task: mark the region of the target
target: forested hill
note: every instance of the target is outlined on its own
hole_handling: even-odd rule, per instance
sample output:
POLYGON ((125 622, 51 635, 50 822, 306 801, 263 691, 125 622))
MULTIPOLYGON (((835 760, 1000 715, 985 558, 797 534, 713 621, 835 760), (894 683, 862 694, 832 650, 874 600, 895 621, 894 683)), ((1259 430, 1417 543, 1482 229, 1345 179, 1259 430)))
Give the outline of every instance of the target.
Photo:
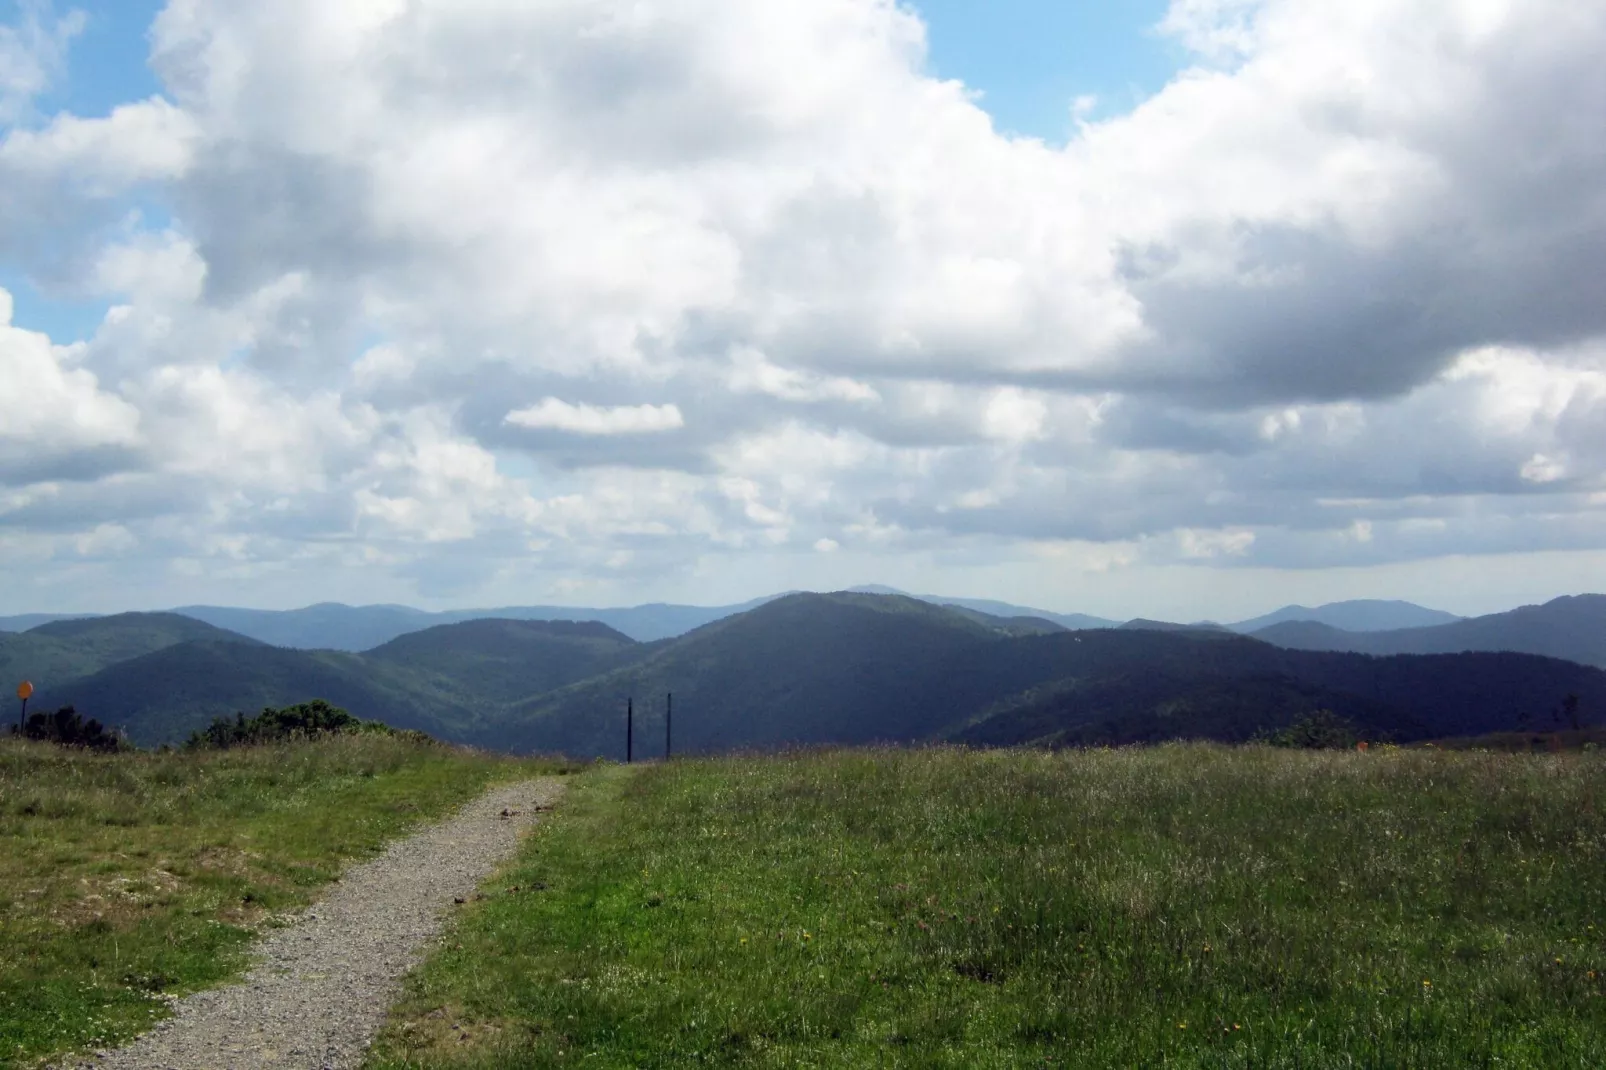
POLYGON ((968 614, 901 596, 844 593, 831 595, 794 595, 705 627, 662 646, 644 661, 519 705, 497 728, 498 738, 520 749, 556 749, 577 754, 623 754, 624 698, 639 697, 643 735, 661 749, 665 695, 677 692, 683 713, 679 735, 685 749, 708 750, 777 746, 797 742, 855 743, 929 738, 965 697, 943 693, 937 667, 968 659, 1009 639, 1008 630, 991 627, 968 614))
MULTIPOLYGON (((1518 730, 1550 732, 1606 722, 1606 672, 1576 663, 1524 654, 1494 653, 1377 657, 1344 653, 1292 651, 1236 642, 1220 645, 1212 658, 1184 645, 1165 650, 1109 651, 1090 634, 1082 640, 1088 656, 1060 661, 1061 668, 1079 668, 997 704, 950 735, 955 741, 978 745, 1072 745, 1141 743, 1188 737, 1240 742, 1271 734, 1322 709, 1354 725, 1358 738, 1411 741, 1518 730)), ((1154 636, 1156 641, 1188 641, 1174 633, 1154 636)))
POLYGON ((80 670, 38 681, 40 706, 71 705, 110 724, 126 728, 134 742, 150 744, 181 739, 214 717, 323 697, 359 716, 458 740, 485 737, 508 704, 625 663, 646 648, 602 624, 479 620, 414 632, 365 654, 287 649, 256 642, 180 616, 200 637, 186 642, 158 642, 156 635, 178 638, 158 628, 144 645, 126 640, 127 624, 113 617, 75 623, 85 648, 98 651, 120 640, 139 654, 105 666, 95 659, 71 660, 72 649, 35 633, 0 637, 0 655, 12 640, 47 644, 57 663, 80 670))
POLYGON ((1566 695, 1577 695, 1584 720, 1599 723, 1606 712, 1606 673, 1574 663, 1523 655, 1477 654, 1388 659, 1286 650, 1223 631, 1118 629, 1014 637, 905 599, 860 595, 791 597, 666 644, 640 663, 526 702, 497 724, 495 740, 524 749, 560 749, 579 754, 622 755, 626 696, 638 699, 637 721, 646 755, 660 751, 665 694, 675 693, 675 736, 683 750, 956 738, 977 724, 1053 695, 1053 732, 997 720, 984 741, 993 744, 1025 743, 1076 726, 1078 739, 1095 742, 1187 737, 1245 739, 1326 707, 1357 715, 1375 733, 1405 740, 1474 733, 1505 727, 1558 725, 1566 695))
POLYGON ((124 613, 96 618, 59 620, 38 626, 23 634, 28 636, 48 638, 72 645, 103 666, 182 643, 200 641, 255 642, 247 637, 175 613, 124 613))
POLYGON ((143 745, 180 741, 218 716, 255 712, 315 698, 323 698, 365 720, 381 720, 395 727, 420 729, 445 738, 461 738, 480 729, 479 719, 492 711, 441 681, 401 667, 372 664, 358 655, 329 651, 298 651, 254 643, 202 641, 177 645, 117 664, 92 675, 40 692, 40 702, 53 706, 67 704, 106 723, 126 729, 133 742, 143 745))
POLYGON ((0 633, 0 677, 7 691, 25 679, 41 690, 40 701, 46 701, 48 691, 111 666, 169 647, 192 641, 232 641, 255 645, 252 640, 180 615, 161 613, 131 613, 86 619, 59 619, 19 633, 0 633))
POLYGON ((368 652, 364 660, 414 669, 445 681, 459 694, 497 703, 516 702, 591 677, 643 657, 649 648, 601 622, 537 621, 487 619, 434 627, 397 638, 368 652))

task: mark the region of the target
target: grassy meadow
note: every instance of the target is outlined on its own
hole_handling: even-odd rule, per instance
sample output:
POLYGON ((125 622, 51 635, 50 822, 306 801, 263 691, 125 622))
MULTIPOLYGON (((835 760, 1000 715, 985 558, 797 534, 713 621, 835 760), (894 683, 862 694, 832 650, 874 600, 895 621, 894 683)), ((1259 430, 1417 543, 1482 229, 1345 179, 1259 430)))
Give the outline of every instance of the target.
POLYGON ((465 911, 443 949, 416 973, 370 1059, 370 1068, 754 1066, 1153 1067, 1606 1067, 1606 758, 1599 753, 1526 755, 1375 748, 1367 754, 1168 744, 1159 748, 1072 752, 848 751, 595 769, 581 778, 511 866, 465 911))
POLYGON ((149 1028, 176 995, 223 980, 244 965, 246 943, 277 914, 301 907, 350 860, 371 854, 415 824, 442 815, 498 779, 528 774, 534 764, 379 735, 358 735, 303 743, 214 751, 101 755, 39 743, 0 739, 0 1066, 32 1066, 53 1053, 115 1044, 149 1028))

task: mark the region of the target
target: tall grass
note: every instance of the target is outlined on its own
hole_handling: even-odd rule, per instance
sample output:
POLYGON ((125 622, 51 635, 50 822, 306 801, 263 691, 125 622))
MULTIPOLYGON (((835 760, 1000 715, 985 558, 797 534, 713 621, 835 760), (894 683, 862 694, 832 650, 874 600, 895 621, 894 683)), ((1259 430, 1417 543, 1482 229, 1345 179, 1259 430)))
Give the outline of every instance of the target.
POLYGON ((438 816, 521 766, 489 755, 377 736, 352 736, 299 744, 214 751, 101 755, 11 739, 0 741, 0 1065, 29 1065, 49 1054, 126 1040, 166 1013, 167 999, 217 982, 243 965, 243 949, 255 931, 279 913, 302 906, 350 860, 369 854, 416 822, 438 816))
POLYGON ((1581 1067, 1606 1065, 1606 820, 1598 807, 1606 766, 1601 756, 1410 752, 1318 753, 1180 745, 1151 749, 1071 753, 843 752, 748 760, 703 760, 588 776, 484 902, 465 915, 452 944, 416 976, 370 1065, 377 1067, 660 1066, 1581 1067))

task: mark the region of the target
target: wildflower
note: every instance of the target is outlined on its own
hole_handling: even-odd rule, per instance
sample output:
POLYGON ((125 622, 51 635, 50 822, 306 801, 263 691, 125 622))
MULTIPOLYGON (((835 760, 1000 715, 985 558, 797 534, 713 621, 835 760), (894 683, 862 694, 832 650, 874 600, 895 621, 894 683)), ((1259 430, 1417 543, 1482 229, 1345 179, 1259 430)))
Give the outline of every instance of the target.
POLYGON ((1186 1022, 1179 1022, 1177 1026, 1178 1030, 1184 1030, 1188 1027, 1186 1022))

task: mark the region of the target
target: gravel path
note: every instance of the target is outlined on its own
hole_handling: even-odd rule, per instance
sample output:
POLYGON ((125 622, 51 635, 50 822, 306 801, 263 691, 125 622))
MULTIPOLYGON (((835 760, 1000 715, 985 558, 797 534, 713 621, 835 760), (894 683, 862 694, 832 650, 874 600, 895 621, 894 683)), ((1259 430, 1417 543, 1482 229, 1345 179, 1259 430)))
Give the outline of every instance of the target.
POLYGON ((95 1070, 256 1070, 261 1067, 318 1070, 357 1067, 398 992, 400 978, 423 958, 456 902, 462 902, 516 847, 518 834, 561 795, 562 781, 549 778, 496 788, 463 808, 454 818, 395 843, 382 856, 347 871, 325 896, 287 927, 270 933, 257 948, 261 960, 240 983, 195 994, 175 1003, 175 1016, 127 1047, 74 1065, 95 1070))

